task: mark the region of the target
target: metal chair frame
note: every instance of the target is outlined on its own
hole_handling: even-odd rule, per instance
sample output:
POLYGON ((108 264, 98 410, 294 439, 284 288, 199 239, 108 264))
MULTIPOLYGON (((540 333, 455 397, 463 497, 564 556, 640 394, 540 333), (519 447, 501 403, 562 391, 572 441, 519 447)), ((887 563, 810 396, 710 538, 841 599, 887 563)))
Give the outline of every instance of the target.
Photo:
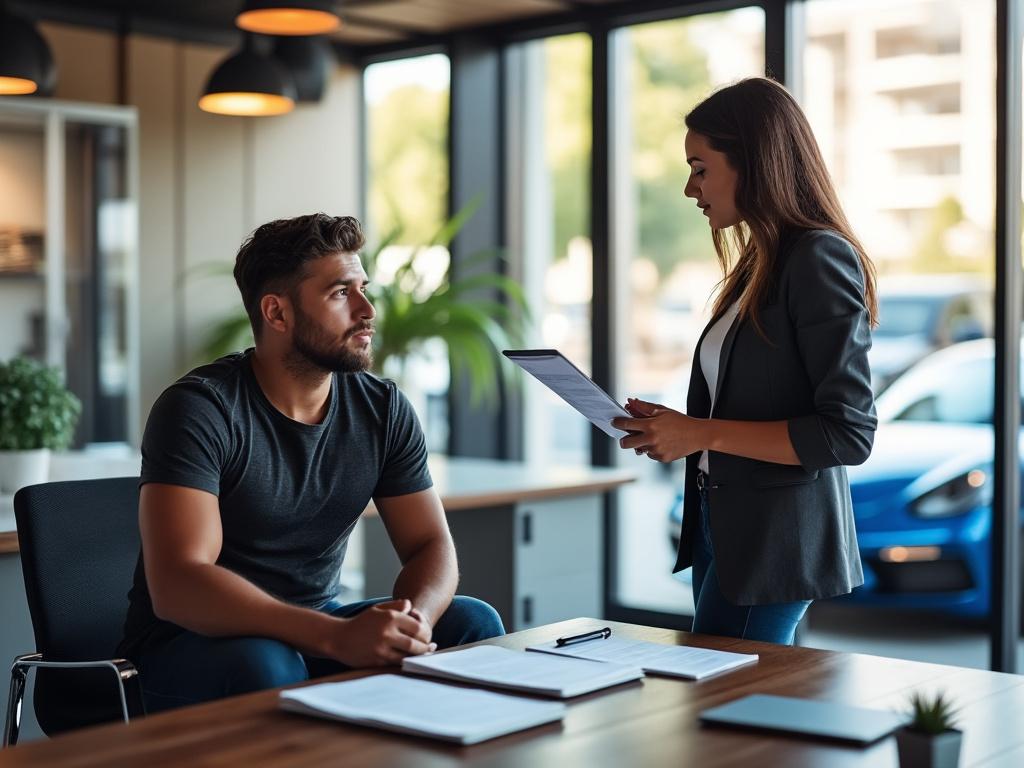
POLYGON ((118 659, 77 662, 63 662, 45 661, 41 652, 17 656, 12 664, 6 722, 3 737, 3 747, 13 746, 17 744, 20 730, 22 707, 29 673, 32 668, 63 669, 109 668, 117 678, 122 718, 125 723, 144 714, 141 689, 137 669, 132 663, 124 659, 118 659))

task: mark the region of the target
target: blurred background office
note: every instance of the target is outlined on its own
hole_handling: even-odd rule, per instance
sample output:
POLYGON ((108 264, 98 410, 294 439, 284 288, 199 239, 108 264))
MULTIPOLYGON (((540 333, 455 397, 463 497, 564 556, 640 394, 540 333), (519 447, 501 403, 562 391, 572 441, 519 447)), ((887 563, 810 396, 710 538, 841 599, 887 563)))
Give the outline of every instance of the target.
MULTIPOLYGON (((491 348, 505 343, 558 348, 620 400, 632 395, 682 408, 694 347, 720 276, 704 218, 684 198, 683 114, 713 88, 746 76, 769 74, 787 83, 804 107, 854 227, 880 271, 881 315, 871 359, 881 421, 874 456, 850 475, 867 583, 851 597, 814 606, 799 643, 980 667, 1007 668, 1006 595, 1021 587, 1000 542, 1020 536, 1019 456, 996 438, 1019 431, 1019 395, 1006 396, 1000 380, 1019 388, 1021 67, 1018 0, 704 0, 381 0, 246 2, 239 0, 80 0, 12 2, 3 6, 0 87, 21 88, 27 56, 40 73, 33 93, 0 97, 0 361, 22 355, 58 366, 83 406, 71 447, 131 457, 153 399, 169 382, 202 360, 250 342, 229 267, 244 235, 267 220, 315 211, 357 215, 366 223, 374 289, 384 304, 377 369, 407 389, 435 453, 524 462, 532 466, 621 466, 640 479, 608 496, 604 514, 603 611, 610 618, 685 628, 693 608, 687 574, 670 575, 679 523, 681 471, 625 453, 535 382, 506 377, 491 348), (427 319, 410 323, 402 295, 440 308, 427 319), (467 306, 474 342, 443 321, 467 306)), ((362 565, 356 547, 347 563, 347 586, 358 592, 362 565)))

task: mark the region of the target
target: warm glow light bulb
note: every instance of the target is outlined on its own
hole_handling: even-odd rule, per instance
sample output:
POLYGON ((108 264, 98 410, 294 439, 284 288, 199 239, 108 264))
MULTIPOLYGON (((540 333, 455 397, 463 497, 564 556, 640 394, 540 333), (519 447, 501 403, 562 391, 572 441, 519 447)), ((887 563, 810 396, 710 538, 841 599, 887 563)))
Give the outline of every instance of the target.
POLYGON ((262 116, 279 115, 291 111, 294 107, 295 103, 292 99, 278 95, 250 92, 223 92, 204 95, 199 99, 199 107, 204 111, 223 115, 246 116, 262 116))
POLYGON ((14 77, 4 77, 0 76, 0 95, 24 95, 33 93, 38 89, 38 85, 34 81, 22 78, 14 77))
POLYGON ((340 26, 342 20, 336 15, 327 11, 299 8, 269 8, 242 12, 236 18, 236 23, 239 28, 252 32, 271 35, 316 35, 332 32, 340 26))

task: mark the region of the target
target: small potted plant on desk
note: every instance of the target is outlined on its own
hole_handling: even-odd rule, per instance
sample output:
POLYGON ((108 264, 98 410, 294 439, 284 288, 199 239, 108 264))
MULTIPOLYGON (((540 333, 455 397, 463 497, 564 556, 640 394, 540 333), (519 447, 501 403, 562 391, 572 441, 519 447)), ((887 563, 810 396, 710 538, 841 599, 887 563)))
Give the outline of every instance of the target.
POLYGON ((896 733, 900 768, 954 768, 958 767, 963 732, 953 728, 953 712, 950 701, 940 692, 933 699, 916 692, 910 698, 911 720, 896 733))
POLYGON ((60 371, 28 358, 18 357, 0 365, 0 492, 13 494, 22 487, 43 482, 48 479, 50 450, 66 448, 70 444, 81 408, 80 401, 65 387, 60 371))

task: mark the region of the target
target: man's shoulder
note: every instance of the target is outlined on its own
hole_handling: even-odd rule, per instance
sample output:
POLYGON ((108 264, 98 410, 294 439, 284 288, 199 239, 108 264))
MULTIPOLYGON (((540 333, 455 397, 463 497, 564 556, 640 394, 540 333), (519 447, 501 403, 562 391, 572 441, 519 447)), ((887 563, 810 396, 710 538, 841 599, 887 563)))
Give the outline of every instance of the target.
POLYGON ((182 376, 165 389, 158 400, 165 405, 169 403, 187 404, 192 407, 207 405, 223 410, 232 410, 232 406, 238 399, 245 387, 245 368, 248 364, 246 353, 239 352, 231 354, 195 368, 182 376))
POLYGON ((390 379, 384 378, 368 371, 339 374, 338 378, 339 388, 345 389, 350 393, 359 393, 376 404, 385 405, 389 404, 399 392, 396 382, 390 379))

